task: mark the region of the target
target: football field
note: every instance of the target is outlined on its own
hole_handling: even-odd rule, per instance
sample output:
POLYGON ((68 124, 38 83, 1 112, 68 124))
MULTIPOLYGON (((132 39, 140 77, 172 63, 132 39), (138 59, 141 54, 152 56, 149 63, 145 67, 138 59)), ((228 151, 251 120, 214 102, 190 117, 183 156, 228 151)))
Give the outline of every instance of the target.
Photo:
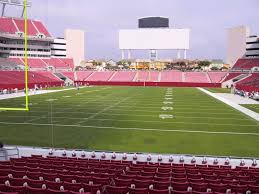
MULTIPOLYGON (((259 157, 259 123, 240 112, 204 93, 196 88, 139 87, 89 87, 78 90, 70 90, 31 96, 29 98, 30 112, 16 111, 0 111, 0 138, 5 144, 65 148, 80 148, 92 150, 100 150, 130 152, 145 152, 177 154, 236 156, 259 157)), ((25 97, 0 101, 0 107, 23 107, 25 103, 25 97)))

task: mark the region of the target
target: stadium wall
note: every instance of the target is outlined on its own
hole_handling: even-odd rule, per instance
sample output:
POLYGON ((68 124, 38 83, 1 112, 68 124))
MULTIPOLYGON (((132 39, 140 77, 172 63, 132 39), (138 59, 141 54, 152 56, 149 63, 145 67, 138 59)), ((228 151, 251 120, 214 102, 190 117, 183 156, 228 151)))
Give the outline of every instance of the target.
POLYGON ((108 81, 110 82, 104 81, 77 81, 75 82, 81 85, 88 85, 86 84, 93 85, 100 85, 119 86, 150 86, 157 87, 155 86, 168 87, 210 87, 219 88, 221 87, 221 83, 192 83, 174 82, 114 82, 108 81))

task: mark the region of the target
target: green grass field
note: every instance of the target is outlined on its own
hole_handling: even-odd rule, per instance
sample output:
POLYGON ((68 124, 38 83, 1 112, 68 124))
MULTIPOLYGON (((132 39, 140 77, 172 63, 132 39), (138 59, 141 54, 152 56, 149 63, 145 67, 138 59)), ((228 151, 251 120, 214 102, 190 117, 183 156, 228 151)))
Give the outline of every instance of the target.
POLYGON ((259 113, 259 104, 249 104, 245 105, 241 105, 255 112, 259 113))
POLYGON ((229 88, 204 88, 213 93, 231 93, 231 89, 229 88))
MULTIPOLYGON (((169 89, 165 87, 89 87, 78 90, 71 90, 32 96, 30 98, 30 112, 12 111, 0 111, 0 140, 7 144, 52 147, 52 133, 53 135, 53 146, 61 148, 81 148, 93 150, 103 150, 129 152, 145 152, 179 154, 234 156, 244 156, 259 157, 259 123, 225 104, 211 97, 195 88, 173 88, 169 89), (171 108, 174 110, 162 110, 171 108)), ((24 98, 0 100, 0 107, 21 107, 24 103, 24 98)))

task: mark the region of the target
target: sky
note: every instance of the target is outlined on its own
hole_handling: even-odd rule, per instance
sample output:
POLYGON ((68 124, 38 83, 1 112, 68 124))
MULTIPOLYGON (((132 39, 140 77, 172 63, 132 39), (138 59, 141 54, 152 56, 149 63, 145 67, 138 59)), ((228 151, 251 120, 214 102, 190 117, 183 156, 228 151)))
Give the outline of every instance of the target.
MULTIPOLYGON (((118 42, 118 33, 119 29, 126 29, 137 28, 137 20, 142 17, 149 16, 164 16, 170 18, 170 27, 177 28, 190 28, 190 49, 187 54, 188 58, 197 59, 225 59, 226 54, 227 36, 227 29, 234 26, 245 25, 250 27, 252 34, 259 34, 259 0, 31 0, 32 6, 29 10, 29 17, 35 19, 41 20, 47 27, 51 34, 55 37, 63 37, 65 28, 80 29, 85 31, 85 53, 86 59, 120 59, 120 52, 118 42)), ((171 51, 159 52, 159 58, 176 58, 176 53, 171 51)), ((138 58, 148 58, 148 51, 133 52, 133 57, 138 58)), ((14 13, 13 8, 9 8, 9 15, 14 13)))

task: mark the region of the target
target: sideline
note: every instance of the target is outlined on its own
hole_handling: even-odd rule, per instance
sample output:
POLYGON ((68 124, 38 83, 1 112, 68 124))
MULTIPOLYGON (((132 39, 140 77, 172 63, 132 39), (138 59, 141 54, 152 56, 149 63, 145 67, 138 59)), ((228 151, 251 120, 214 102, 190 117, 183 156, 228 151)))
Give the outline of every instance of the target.
POLYGON ((239 104, 233 102, 220 96, 215 93, 210 92, 205 89, 198 87, 199 90, 205 93, 210 96, 211 96, 224 103, 245 114, 246 115, 258 121, 259 121, 259 114, 244 107, 239 105, 239 104))
MULTIPOLYGON (((32 96, 37 95, 51 93, 60 92, 70 90, 75 90, 78 88, 65 88, 67 89, 55 90, 39 90, 35 92, 36 91, 29 91, 28 96, 32 96)), ((15 98, 24 97, 27 95, 23 92, 19 92, 19 93, 6 94, 0 95, 0 100, 10 99, 15 98)), ((83 88, 85 87, 80 87, 83 88)))

